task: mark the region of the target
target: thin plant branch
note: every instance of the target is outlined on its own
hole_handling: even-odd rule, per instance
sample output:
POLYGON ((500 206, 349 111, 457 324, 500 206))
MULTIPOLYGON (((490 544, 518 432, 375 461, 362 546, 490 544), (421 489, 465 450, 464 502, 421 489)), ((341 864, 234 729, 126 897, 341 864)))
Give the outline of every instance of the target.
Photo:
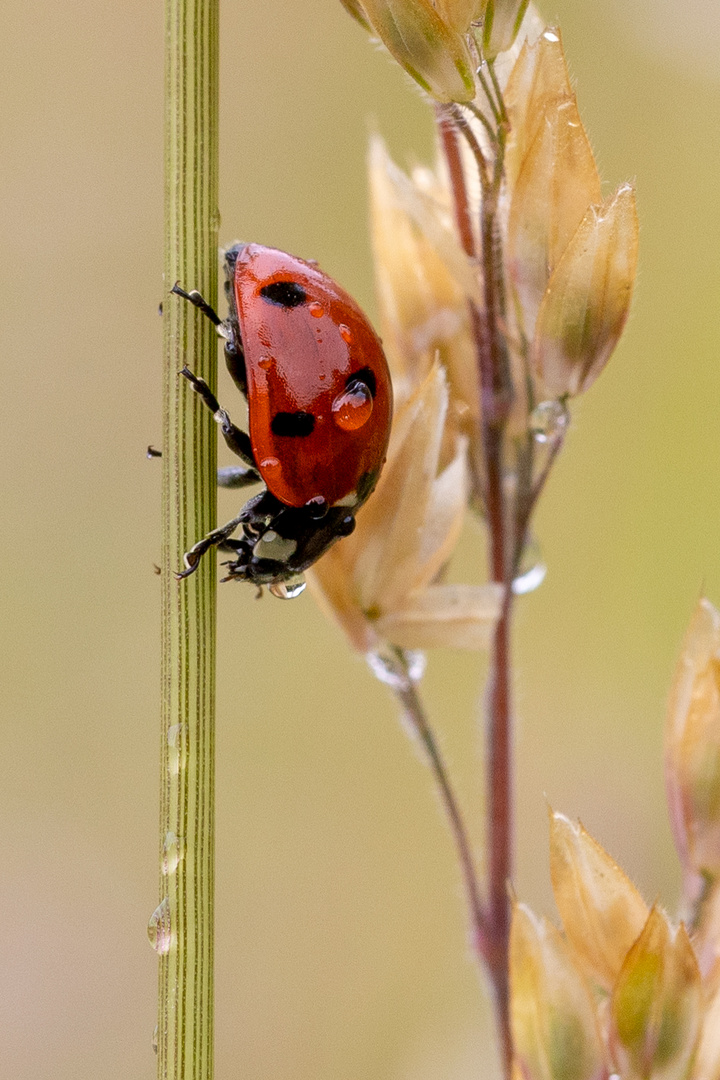
POLYGON ((483 67, 486 66, 486 62, 479 64, 476 73, 496 122, 500 124, 502 117, 501 109, 497 104, 492 90, 483 73, 483 67))
POLYGON ((496 131, 492 126, 490 122, 480 108, 478 108, 472 101, 464 106, 483 126, 492 144, 495 144, 497 140, 497 135, 496 131))
POLYGON ((532 476, 532 468, 533 456, 531 452, 528 457, 527 481, 518 485, 519 489, 516 517, 516 540, 513 558, 513 580, 519 572, 520 563, 528 536, 530 521, 537 502, 545 486, 553 466, 564 444, 565 431, 560 431, 552 440, 547 448, 547 455, 540 470, 533 481, 532 476))
POLYGON ((496 94, 499 114, 499 119, 502 124, 508 124, 508 117, 501 88, 495 70, 494 61, 490 60, 486 64, 490 73, 492 83, 496 94))
POLYGON ((445 811, 456 848, 463 877, 472 927, 474 948, 480 957, 486 957, 488 948, 486 908, 481 895, 472 849, 460 806, 453 789, 442 754, 420 698, 416 685, 411 677, 408 662, 402 649, 393 647, 392 652, 397 666, 399 678, 394 686, 395 693, 402 707, 405 719, 422 746, 432 773, 438 793, 445 811))
MULTIPOLYGON (((159 955, 159 990, 157 1044, 159 1080, 213 1080, 213 1057, 215 592, 217 575, 211 559, 205 561, 190 581, 177 582, 173 573, 182 567, 183 552, 215 526, 216 433, 211 419, 178 373, 185 364, 215 387, 217 342, 212 324, 184 301, 166 294, 164 305, 162 568, 161 794, 160 819, 160 903, 150 922, 151 939, 159 955)), ((200 290, 212 305, 216 296, 218 171, 218 0, 166 0, 165 211, 165 293, 176 282, 200 290)))

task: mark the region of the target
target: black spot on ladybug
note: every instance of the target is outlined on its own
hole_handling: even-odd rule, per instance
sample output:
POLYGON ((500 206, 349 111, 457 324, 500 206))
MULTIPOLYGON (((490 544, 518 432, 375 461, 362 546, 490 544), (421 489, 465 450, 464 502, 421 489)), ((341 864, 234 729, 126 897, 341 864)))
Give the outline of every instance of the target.
POLYGON ((260 289, 260 294, 267 302, 290 309, 306 302, 306 293, 299 284, 291 281, 279 281, 268 284, 260 289))
POLYGON ((373 399, 376 393, 376 378, 370 367, 366 367, 349 375, 346 380, 346 389, 355 383, 362 383, 368 388, 373 399))
POLYGON ((307 437, 312 433, 315 423, 315 417, 310 413, 299 411, 294 413, 286 412, 277 412, 271 422, 271 430, 276 436, 285 437, 307 437))

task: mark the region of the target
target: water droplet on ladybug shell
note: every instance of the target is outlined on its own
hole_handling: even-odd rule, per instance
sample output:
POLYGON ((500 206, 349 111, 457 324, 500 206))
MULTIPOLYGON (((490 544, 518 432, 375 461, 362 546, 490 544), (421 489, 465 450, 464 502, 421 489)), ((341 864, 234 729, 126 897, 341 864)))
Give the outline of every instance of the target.
POLYGON ((338 328, 341 336, 344 341, 349 345, 352 341, 352 333, 349 327, 345 323, 340 323, 338 328))
POLYGON ((264 459, 259 463, 260 470, 264 473, 274 474, 276 477, 280 475, 281 469, 281 464, 278 458, 270 456, 264 459))
POLYGON ((311 316, 315 318, 320 318, 324 315, 324 310, 322 304, 316 301, 312 301, 308 306, 308 310, 311 316))
POLYGON ((258 362, 258 366, 262 369, 266 371, 272 367, 273 361, 272 357, 266 356, 262 356, 258 362))
POLYGON ((335 399, 332 406, 333 421, 343 431, 355 431, 364 426, 370 418, 373 408, 373 399, 369 388, 363 383, 358 382, 353 385, 335 399))

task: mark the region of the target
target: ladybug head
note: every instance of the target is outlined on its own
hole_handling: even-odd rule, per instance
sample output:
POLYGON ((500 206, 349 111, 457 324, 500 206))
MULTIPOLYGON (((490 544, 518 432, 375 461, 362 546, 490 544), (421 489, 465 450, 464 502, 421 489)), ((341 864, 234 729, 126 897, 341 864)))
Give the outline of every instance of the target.
POLYGON ((248 245, 243 242, 237 241, 224 250, 224 259, 226 272, 230 278, 234 273, 235 265, 239 256, 248 245))

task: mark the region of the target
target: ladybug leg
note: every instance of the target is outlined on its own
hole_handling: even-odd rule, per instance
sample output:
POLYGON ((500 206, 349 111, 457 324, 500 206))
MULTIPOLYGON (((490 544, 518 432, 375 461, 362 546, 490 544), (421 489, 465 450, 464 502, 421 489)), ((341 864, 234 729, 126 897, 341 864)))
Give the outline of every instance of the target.
MULTIPOLYGON (((188 368, 184 367, 180 372, 190 383, 193 389, 213 414, 215 420, 219 425, 225 442, 229 449, 254 470, 256 465, 249 436, 233 424, 225 410, 221 408, 217 400, 205 380, 193 374, 188 368)), ((248 483, 254 482, 260 478, 256 471, 253 480, 248 479, 248 483)))
MULTIPOLYGON (((239 489, 253 484, 259 481, 259 475, 255 469, 238 466, 228 466, 217 468, 217 486, 229 489, 239 489)), ((149 459, 162 457, 162 452, 149 445, 146 454, 149 459)))
POLYGON ((217 472, 217 482, 219 487, 237 489, 256 483, 259 479, 259 475, 255 469, 245 468, 238 466, 220 467, 217 472))
POLYGON ((185 569, 175 573, 175 577, 179 580, 186 578, 196 571, 203 555, 213 547, 222 546, 241 523, 242 514, 221 527, 214 530, 193 546, 183 557, 185 569))
POLYGON ((170 291, 174 294, 188 301, 196 307, 217 327, 221 325, 222 321, 215 311, 197 290, 186 291, 176 282, 170 291))
MULTIPOLYGON (((217 550, 226 553, 232 553, 236 555, 240 551, 244 550, 247 546, 247 542, 228 538, 217 545, 217 550)), ((224 563, 221 565, 229 565, 229 563, 224 563)))

